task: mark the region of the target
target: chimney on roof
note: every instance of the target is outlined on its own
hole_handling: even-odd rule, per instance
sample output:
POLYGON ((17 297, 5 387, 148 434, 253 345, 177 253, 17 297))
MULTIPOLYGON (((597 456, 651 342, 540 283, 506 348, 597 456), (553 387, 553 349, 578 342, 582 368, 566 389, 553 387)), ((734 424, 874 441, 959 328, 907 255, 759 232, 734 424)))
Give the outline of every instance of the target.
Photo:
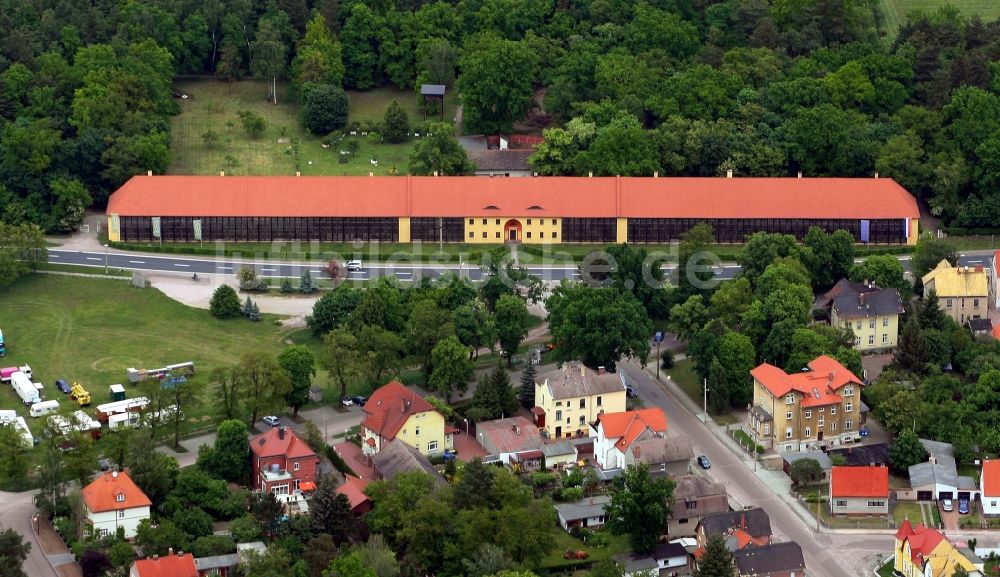
POLYGON ((863 292, 861 292, 858 294, 859 298, 859 302, 861 306, 864 306, 865 305, 864 301, 865 293, 863 292))
POLYGON ((588 171, 588 177, 593 177, 593 171, 588 171))
POLYGON ((875 171, 874 176, 875 179, 877 180, 879 178, 879 174, 878 171, 875 171))
POLYGON ((159 556, 157 554, 153 554, 155 555, 152 555, 152 560, 154 561, 158 561, 159 556))
POLYGON ((727 172, 726 177, 731 179, 732 177, 733 179, 733 171, 730 169, 728 169, 727 172))
POLYGON ((606 370, 604 366, 599 366, 598 369, 598 374, 605 374, 606 370))
POLYGON ((654 171, 653 176, 653 178, 658 178, 658 171, 654 171))
POLYGON ((282 426, 278 428, 278 431, 279 439, 283 440, 285 437, 285 428, 286 427, 282 426))
POLYGON ((153 171, 151 170, 147 170, 147 176, 151 176, 153 175, 153 171))
POLYGON ((801 179, 803 176, 801 169, 797 174, 797 177, 801 179))
POLYGON ((219 175, 221 176, 225 176, 225 171, 220 171, 219 175))
POLYGON ((301 172, 300 171, 296 171, 295 174, 296 177, 300 177, 301 176, 301 172))
POLYGON ((515 431, 516 435, 520 436, 520 430, 519 426, 515 425, 515 431))

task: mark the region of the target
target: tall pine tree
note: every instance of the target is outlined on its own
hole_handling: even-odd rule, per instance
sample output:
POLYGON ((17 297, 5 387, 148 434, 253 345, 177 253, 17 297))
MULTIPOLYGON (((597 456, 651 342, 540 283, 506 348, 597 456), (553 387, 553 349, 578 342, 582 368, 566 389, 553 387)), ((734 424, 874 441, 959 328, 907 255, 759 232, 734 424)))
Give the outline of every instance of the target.
POLYGON ((310 526, 314 533, 325 533, 330 534, 338 545, 347 542, 353 531, 353 516, 349 502, 345 495, 336 492, 337 486, 333 475, 320 475, 317 480, 316 489, 310 507, 310 526))
POLYGON ((923 301, 919 311, 919 319, 920 327, 924 329, 936 329, 940 330, 945 328, 946 316, 944 312, 939 305, 939 300, 935 290, 931 290, 927 296, 923 301))
POLYGON ((735 574, 735 566, 733 557, 726 546, 724 538, 718 534, 709 536, 704 554, 698 561, 698 568, 694 573, 694 577, 733 577, 735 574))
POLYGON ((535 406, 535 381, 537 372, 534 364, 530 359, 523 371, 520 379, 521 387, 519 397, 522 406, 529 409, 535 406))
POLYGON ((510 381, 509 376, 499 363, 488 376, 480 382, 473 397, 473 404, 476 408, 481 410, 483 415, 489 415, 488 419, 493 419, 510 416, 517 410, 518 400, 510 381))
POLYGON ((904 369, 921 375, 925 370, 928 359, 928 351, 915 315, 908 320, 900 336, 899 345, 895 358, 896 363, 904 369))

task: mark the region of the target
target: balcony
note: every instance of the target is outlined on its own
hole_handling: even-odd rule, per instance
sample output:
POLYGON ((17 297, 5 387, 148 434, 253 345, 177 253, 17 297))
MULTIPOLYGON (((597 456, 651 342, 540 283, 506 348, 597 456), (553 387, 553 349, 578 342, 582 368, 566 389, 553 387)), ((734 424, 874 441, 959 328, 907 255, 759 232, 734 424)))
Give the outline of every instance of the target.
POLYGON ((268 483, 274 482, 291 480, 294 477, 290 471, 283 469, 268 469, 261 472, 261 476, 264 481, 268 483))

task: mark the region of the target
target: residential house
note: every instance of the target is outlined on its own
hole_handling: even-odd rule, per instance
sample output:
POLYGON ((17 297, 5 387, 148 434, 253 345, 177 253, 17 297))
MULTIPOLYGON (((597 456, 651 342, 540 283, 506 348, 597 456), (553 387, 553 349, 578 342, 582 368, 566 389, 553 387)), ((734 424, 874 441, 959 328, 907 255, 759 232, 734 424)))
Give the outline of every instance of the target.
MULTIPOLYGON (((726 539, 727 548, 731 551, 737 551, 749 545, 760 546, 769 544, 772 534, 769 517, 762 508, 752 508, 735 511, 705 515, 696 527, 695 534, 700 551, 705 547, 709 536, 720 535, 726 539)), ((700 556, 696 551, 696 557, 700 556)))
POLYGON ((195 567, 199 577, 227 577, 233 572, 233 568, 240 563, 240 556, 235 553, 230 554, 210 556, 206 557, 199 557, 194 559, 195 567))
POLYGON ((119 529, 123 530, 125 539, 135 538, 139 522, 150 517, 151 501, 133 481, 127 471, 109 471, 100 473, 95 480, 82 489, 81 494, 85 515, 94 535, 99 537, 114 536, 119 529))
POLYGON ((894 574, 904 577, 952 577, 960 566, 972 576, 982 576, 983 562, 971 551, 964 547, 960 548, 952 544, 942 533, 919 524, 914 527, 905 519, 895 535, 894 574))
POLYGON ((648 555, 641 555, 631 552, 615 556, 614 560, 622 567, 623 577, 638 577, 648 575, 669 575, 683 571, 686 573, 689 565, 689 556, 684 546, 678 543, 659 543, 648 555))
POLYGON ((534 416, 536 426, 544 430, 543 435, 549 439, 587 436, 590 424, 595 422, 600 414, 625 412, 626 406, 626 393, 625 386, 618 374, 606 372, 602 366, 596 372, 577 362, 570 362, 555 370, 540 376, 536 382, 534 416))
POLYGON ((467 152, 469 160, 476 166, 475 175, 480 176, 531 177, 533 172, 528 160, 534 151, 530 149, 524 150, 500 149, 487 149, 485 150, 472 150, 467 152))
POLYGON ((673 495, 674 500, 666 533, 672 537, 695 535, 696 528, 705 515, 729 512, 728 495, 724 485, 697 474, 684 474, 673 479, 676 484, 673 495))
POLYGON ((573 503, 561 503, 555 505, 560 526, 566 531, 570 531, 576 527, 592 529, 601 529, 606 521, 605 505, 611 501, 609 496, 595 496, 573 503))
POLYGON ((898 341, 899 317, 904 311, 900 295, 896 289, 882 289, 870 284, 857 291, 856 283, 847 283, 832 299, 830 309, 830 318, 831 326, 849 328, 853 331, 855 338, 855 348, 863 353, 888 351, 895 348, 898 341))
POLYGON ((889 466, 889 456, 890 448, 888 443, 875 443, 869 444, 845 447, 837 449, 832 449, 827 452, 828 455, 838 455, 844 458, 845 465, 854 466, 889 466))
POLYGON ((917 500, 924 501, 967 498, 974 501, 979 492, 975 480, 970 477, 958 475, 956 462, 953 453, 952 444, 922 439, 921 443, 929 453, 929 457, 927 461, 909 467, 908 471, 911 488, 916 492, 917 500))
POLYGON ((497 458, 502 463, 510 466, 517 464, 531 468, 537 468, 541 466, 541 460, 544 454, 541 449, 543 441, 538 429, 525 417, 519 416, 480 422, 476 426, 477 437, 481 446, 490 455, 497 458))
POLYGON ((336 492, 345 495, 349 501, 352 512, 355 518, 361 518, 370 510, 372 505, 370 500, 365 491, 370 481, 348 474, 345 477, 345 482, 337 488, 336 492))
POLYGON ((251 438, 249 443, 252 463, 252 489, 264 492, 270 492, 283 499, 300 496, 302 492, 315 489, 316 473, 319 457, 291 428, 279 426, 251 438))
POLYGON ((565 440, 560 440, 543 443, 541 450, 545 457, 546 466, 549 468, 563 468, 577 462, 578 458, 577 446, 570 442, 565 440))
POLYGON ((811 450, 853 442, 859 439, 862 381, 839 362, 831 357, 824 355, 812 360, 803 371, 790 374, 768 363, 763 363, 751 371, 753 379, 753 403, 749 412, 749 429, 757 443, 781 452, 811 450))
POLYGON ((793 541, 778 543, 773 543, 763 546, 748 546, 733 553, 738 577, 805 577, 807 573, 801 547, 793 541))
POLYGON ((986 337, 987 338, 993 338, 993 324, 990 318, 980 318, 978 319, 969 319, 966 323, 974 338, 986 337))
POLYGON ((1000 309, 1000 268, 1000 250, 993 252, 989 270, 989 294, 994 303, 995 308, 1000 309))
POLYGON ((934 291, 939 299, 939 307, 958 323, 964 324, 968 319, 988 318, 989 282, 983 266, 979 265, 972 268, 965 266, 954 267, 946 260, 942 260, 935 268, 922 277, 924 289, 923 296, 927 298, 934 291))
POLYGON ((171 548, 168 555, 162 556, 155 555, 134 561, 129 570, 129 577, 199 577, 194 558, 191 553, 180 552, 175 554, 171 548))
POLYGON ((889 471, 887 467, 862 467, 834 466, 831 470, 829 480, 830 511, 832 515, 889 515, 889 471))
POLYGON ((379 452, 371 456, 372 462, 378 479, 390 481, 403 472, 414 471, 424 472, 432 476, 440 485, 445 483, 444 478, 422 453, 412 446, 400 440, 396 439, 391 441, 385 440, 383 441, 379 452))
POLYGON ((604 472, 622 470, 632 465, 646 464, 654 475, 678 475, 687 473, 694 454, 690 439, 685 436, 667 436, 666 416, 659 407, 619 413, 606 413, 599 415, 597 423, 591 425, 591 435, 594 439, 594 456, 599 466, 604 472))
POLYGON ((447 449, 453 448, 453 436, 458 430, 446 424, 444 416, 435 410, 433 406, 415 392, 398 381, 394 380, 374 391, 363 408, 366 415, 362 423, 364 454, 371 455, 379 452, 384 442, 398 439, 427 456, 442 453, 447 449))
POLYGON ((1000 514, 1000 460, 984 460, 980 480, 980 484, 982 511, 984 515, 995 516, 1000 514))

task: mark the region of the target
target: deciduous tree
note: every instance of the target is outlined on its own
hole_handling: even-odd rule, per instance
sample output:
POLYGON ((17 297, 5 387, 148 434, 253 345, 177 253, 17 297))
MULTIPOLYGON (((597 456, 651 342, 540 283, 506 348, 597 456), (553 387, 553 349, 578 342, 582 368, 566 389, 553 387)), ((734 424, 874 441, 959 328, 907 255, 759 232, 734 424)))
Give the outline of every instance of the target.
POLYGON ((547 303, 550 327, 554 340, 558 345, 552 354, 559 360, 567 361, 579 359, 589 367, 607 366, 610 370, 624 356, 636 358, 643 362, 648 356, 653 326, 640 302, 630 293, 622 292, 612 288, 594 288, 582 283, 564 282, 555 288, 547 303))
POLYGON ((462 73, 457 83, 461 93, 466 124, 471 130, 488 134, 510 132, 515 121, 523 118, 533 105, 533 82, 537 74, 538 60, 533 50, 523 41, 506 40, 490 33, 467 39, 460 60, 462 73))
POLYGON ((502 355, 507 358, 508 366, 512 366, 512 359, 518 347, 528 333, 528 326, 529 314, 524 300, 514 295, 505 294, 501 296, 496 303, 494 317, 497 335, 499 340, 502 355))
POLYGON ((338 327, 327 334, 324 338, 325 352, 324 365, 332 378, 340 387, 340 395, 338 399, 346 397, 348 386, 362 375, 361 359, 358 349, 356 336, 345 327, 338 327))
POLYGON ((235 368, 237 378, 241 383, 240 388, 245 394, 245 403, 249 405, 251 410, 251 418, 249 422, 251 426, 256 423, 261 412, 273 406, 287 391, 290 386, 288 376, 281 368, 274 357, 262 351, 244 353, 235 368))
POLYGON ((290 383, 290 388, 284 399, 293 410, 293 417, 297 416, 300 408, 308 402, 311 385, 311 378, 316 375, 315 359, 311 351, 305 345, 293 345, 286 348, 278 357, 278 363, 288 376, 290 383))
POLYGON ((910 466, 926 461, 928 454, 926 450, 920 442, 916 433, 910 428, 905 428, 898 435, 890 448, 889 459, 892 470, 897 474, 902 475, 906 475, 910 466))
POLYGON ((415 175, 430 175, 434 173, 444 176, 471 175, 475 170, 475 165, 469 160, 465 150, 460 144, 455 136, 453 126, 446 123, 431 123, 427 129, 427 134, 422 134, 410 157, 410 172, 415 175))
POLYGON ((458 338, 453 335, 445 338, 438 342, 432 350, 431 357, 432 370, 428 383, 450 403, 454 391, 465 394, 472 375, 472 364, 468 357, 466 348, 459 342, 458 338))
POLYGON ((616 535, 627 534, 633 550, 640 554, 648 553, 655 548, 658 538, 666 529, 673 501, 674 481, 667 479, 653 479, 646 464, 626 468, 622 483, 614 485, 611 492, 611 500, 606 506, 608 528, 616 535))
POLYGON ((318 84, 305 87, 300 115, 301 123, 311 132, 318 135, 325 135, 336 129, 343 128, 347 123, 349 108, 349 97, 341 87, 330 84, 318 84))

